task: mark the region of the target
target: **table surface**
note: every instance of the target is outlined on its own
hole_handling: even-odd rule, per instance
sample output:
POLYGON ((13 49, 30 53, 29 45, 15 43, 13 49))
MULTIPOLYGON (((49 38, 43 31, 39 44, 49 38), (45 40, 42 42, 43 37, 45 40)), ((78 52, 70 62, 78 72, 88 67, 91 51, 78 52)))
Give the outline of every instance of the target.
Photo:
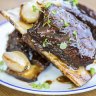
MULTIPOLYGON (((0 85, 0 96, 37 96, 35 95, 29 94, 21 92, 8 88, 4 86, 0 85)), ((0 0, 0 10, 9 9, 9 8, 13 8, 19 5, 23 2, 31 1, 29 0, 0 0), (8 5, 7 3, 8 1, 8 5)), ((79 2, 83 3, 89 7, 95 10, 96 10, 96 0, 79 0, 79 2)), ((92 91, 80 94, 72 95, 69 96, 96 96, 96 90, 94 90, 92 91)), ((0 21, 4 20, 4 19, 1 15, 0 17, 0 21)))

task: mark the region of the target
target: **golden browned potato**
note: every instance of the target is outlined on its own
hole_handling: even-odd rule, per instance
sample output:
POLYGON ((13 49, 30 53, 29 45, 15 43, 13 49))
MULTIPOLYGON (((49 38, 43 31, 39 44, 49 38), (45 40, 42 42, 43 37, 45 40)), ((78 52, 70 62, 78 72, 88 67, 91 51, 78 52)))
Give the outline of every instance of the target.
POLYGON ((8 68, 14 71, 18 72, 22 72, 26 69, 29 69, 31 65, 28 59, 25 55, 24 53, 18 51, 14 51, 12 52, 5 52, 3 55, 3 59, 6 64, 7 64, 8 68))
POLYGON ((27 3, 22 5, 21 8, 20 12, 20 16, 23 21, 27 23, 34 23, 39 19, 40 13, 40 9, 39 5, 35 2, 29 2, 27 3))

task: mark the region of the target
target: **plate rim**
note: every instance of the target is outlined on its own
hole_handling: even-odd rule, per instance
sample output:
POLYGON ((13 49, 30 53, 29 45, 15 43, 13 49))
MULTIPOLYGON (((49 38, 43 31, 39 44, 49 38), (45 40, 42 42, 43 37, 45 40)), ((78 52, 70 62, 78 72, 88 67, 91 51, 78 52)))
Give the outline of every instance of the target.
MULTIPOLYGON (((39 90, 33 89, 25 88, 18 86, 15 85, 2 80, 0 80, 0 84, 12 89, 24 92, 33 94, 37 94, 48 95, 63 95, 74 94, 86 92, 96 89, 96 85, 91 86, 83 88, 76 89, 67 91, 49 91, 39 90)), ((0 26, 4 25, 4 24, 8 23, 8 21, 4 20, 0 22, 0 26)), ((9 22, 9 23, 10 23, 11 22, 9 22)))
POLYGON ((96 85, 91 86, 83 88, 76 89, 67 91, 49 91, 39 90, 27 88, 22 87, 18 86, 15 85, 2 80, 0 80, 0 84, 4 85, 5 86, 13 89, 16 90, 28 93, 35 94, 49 95, 66 95, 75 94, 87 92, 92 90, 96 89, 96 85))

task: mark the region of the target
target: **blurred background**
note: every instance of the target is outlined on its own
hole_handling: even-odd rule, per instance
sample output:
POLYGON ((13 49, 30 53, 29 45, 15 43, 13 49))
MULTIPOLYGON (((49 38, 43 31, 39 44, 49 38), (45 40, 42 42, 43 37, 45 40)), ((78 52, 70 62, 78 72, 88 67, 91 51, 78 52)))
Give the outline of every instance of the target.
MULTIPOLYGON (((27 2, 32 0, 0 0, 0 10, 8 9, 17 7, 19 5, 23 2, 27 2)), ((91 9, 96 10, 96 0, 79 0, 79 2, 84 4, 91 8, 91 9)), ((0 14, 0 21, 4 19, 0 14)))

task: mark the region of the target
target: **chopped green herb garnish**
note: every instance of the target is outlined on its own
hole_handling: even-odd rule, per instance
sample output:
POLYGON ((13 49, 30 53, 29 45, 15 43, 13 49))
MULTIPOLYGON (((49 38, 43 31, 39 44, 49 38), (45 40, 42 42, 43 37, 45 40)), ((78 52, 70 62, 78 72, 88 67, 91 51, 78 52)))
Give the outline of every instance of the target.
POLYGON ((48 25, 50 27, 51 20, 49 18, 43 25, 43 26, 48 25))
POLYGON ((60 22, 64 22, 65 21, 61 19, 60 22))
POLYGON ((45 4, 45 8, 47 9, 53 4, 51 2, 47 2, 49 3, 45 4))
POLYGON ((48 18, 47 24, 50 24, 51 22, 50 18, 49 20, 48 18))
POLYGON ((39 82, 39 84, 33 83, 29 85, 33 86, 32 87, 32 88, 39 89, 44 89, 42 88, 46 89, 49 89, 50 87, 51 86, 47 83, 40 84, 39 82))
POLYGON ((0 66, 1 66, 5 63, 3 61, 0 61, 0 66))
POLYGON ((73 4, 73 5, 77 5, 78 4, 78 0, 66 0, 69 2, 73 4))
POLYGON ((78 4, 78 0, 73 0, 73 4, 76 5, 78 4))
POLYGON ((69 38, 68 41, 68 43, 71 43, 71 38, 69 38))
POLYGON ((32 88, 41 89, 42 89, 42 88, 41 84, 32 83, 32 85, 31 83, 32 88))
POLYGON ((3 61, 0 61, 0 71, 2 71, 6 70, 6 69, 5 65, 3 61))
POLYGON ((73 33, 74 37, 78 38, 77 37, 77 31, 74 31, 73 33))
POLYGON ((47 47, 46 46, 48 42, 48 39, 46 38, 43 43, 43 47, 47 47))
POLYGON ((64 27, 68 27, 69 25, 69 23, 65 22, 64 23, 64 27))
POLYGON ((47 45, 51 45, 51 43, 47 41, 49 40, 46 38, 43 43, 43 47, 46 47, 47 45))
POLYGON ((43 9, 40 9, 34 5, 33 4, 32 8, 34 12, 39 11, 43 13, 45 13, 41 10, 43 9))
POLYGON ((53 14, 55 15, 57 12, 56 10, 53 10, 52 13, 53 14))
POLYGON ((67 43, 63 42, 60 44, 60 49, 66 49, 67 47, 67 43))
POLYGON ((48 89, 50 88, 50 85, 47 83, 43 83, 42 86, 43 88, 48 89))
POLYGON ((37 7, 33 5, 32 8, 35 13, 38 9, 37 7))
POLYGON ((91 75, 92 75, 96 74, 96 70, 93 68, 91 68, 90 71, 91 75))

